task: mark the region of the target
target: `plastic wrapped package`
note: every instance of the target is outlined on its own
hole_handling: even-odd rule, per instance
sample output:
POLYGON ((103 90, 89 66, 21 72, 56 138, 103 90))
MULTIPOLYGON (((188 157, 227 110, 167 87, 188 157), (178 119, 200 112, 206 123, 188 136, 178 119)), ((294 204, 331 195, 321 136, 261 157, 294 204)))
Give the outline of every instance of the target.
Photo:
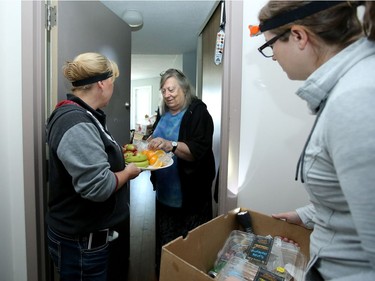
POLYGON ((144 150, 146 150, 148 146, 148 142, 146 140, 138 139, 134 139, 133 142, 134 145, 136 145, 138 151, 141 152, 144 150))
POLYGON ((213 268, 208 274, 208 275, 215 278, 220 271, 233 256, 241 257, 242 258, 246 258, 246 251, 253 240, 255 236, 254 234, 245 232, 238 230, 233 230, 230 235, 227 239, 223 247, 218 254, 218 255, 213 268))
POLYGON ((286 280, 285 276, 281 276, 279 272, 278 273, 270 271, 260 266, 258 266, 250 262, 246 259, 238 257, 232 257, 226 264, 220 273, 217 278, 218 281, 252 281, 256 280, 269 281, 282 281, 286 280))
POLYGON ((237 280, 261 280, 256 278, 252 271, 256 270, 261 275, 268 275, 272 277, 270 280, 284 280, 288 281, 293 279, 298 281, 303 279, 303 273, 306 266, 306 259, 300 251, 298 246, 289 242, 283 241, 281 237, 261 236, 236 230, 233 230, 226 242, 224 246, 219 253, 213 269, 208 273, 212 277, 218 276, 219 280, 224 281, 223 277, 228 277, 229 271, 233 277, 239 278, 241 272, 246 275, 237 280))
MULTIPOLYGON (((256 280, 273 281, 278 281, 291 280, 290 275, 288 279, 285 271, 283 275, 280 271, 270 271, 263 267, 254 264, 250 262, 246 259, 238 257, 232 257, 226 264, 217 277, 216 280, 221 281, 252 281, 256 280)), ((300 279, 292 279, 295 280, 302 280, 300 279)))
POLYGON ((275 236, 272 249, 266 268, 271 271, 275 272, 281 276, 283 276, 286 280, 290 280, 294 277, 294 280, 303 280, 303 275, 307 262, 306 258, 300 251, 299 247, 292 243, 287 242, 283 241, 281 237, 275 236))
POLYGON ((244 258, 236 257, 234 256, 228 261, 226 263, 223 269, 222 269, 217 277, 217 281, 250 281, 254 280, 256 276, 259 269, 259 266, 253 264, 244 258))

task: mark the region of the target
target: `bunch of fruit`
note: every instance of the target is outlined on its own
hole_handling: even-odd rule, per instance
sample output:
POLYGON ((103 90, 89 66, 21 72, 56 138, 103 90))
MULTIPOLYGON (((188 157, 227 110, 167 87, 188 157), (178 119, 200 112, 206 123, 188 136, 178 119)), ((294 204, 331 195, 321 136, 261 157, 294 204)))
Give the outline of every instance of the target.
POLYGON ((126 164, 127 163, 133 163, 138 167, 142 167, 144 168, 149 166, 150 164, 148 160, 146 155, 138 151, 136 145, 132 144, 125 144, 123 147, 123 152, 126 164))
POLYGON ((162 150, 147 150, 138 151, 137 146, 133 144, 125 144, 123 147, 123 151, 126 163, 133 163, 139 167, 143 167, 144 168, 150 166, 154 167, 155 168, 163 167, 164 163, 163 158, 166 154, 167 153, 162 150))
POLYGON ((162 158, 166 153, 162 150, 155 150, 157 151, 151 150, 142 150, 144 151, 140 152, 146 156, 148 160, 150 165, 154 167, 163 167, 164 165, 162 158))

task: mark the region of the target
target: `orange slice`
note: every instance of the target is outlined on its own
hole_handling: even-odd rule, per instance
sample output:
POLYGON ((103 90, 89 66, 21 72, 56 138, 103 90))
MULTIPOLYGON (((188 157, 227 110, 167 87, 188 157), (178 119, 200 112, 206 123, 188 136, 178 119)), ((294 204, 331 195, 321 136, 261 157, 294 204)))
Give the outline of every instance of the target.
POLYGON ((153 154, 149 159, 149 161, 150 165, 154 166, 154 165, 159 159, 159 157, 157 155, 153 154))
POLYGON ((163 150, 156 150, 154 153, 155 156, 156 154, 159 158, 165 155, 167 153, 163 150))
POLYGON ((156 161, 152 166, 156 168, 161 167, 163 166, 163 162, 161 160, 157 159, 156 161))
POLYGON ((146 155, 148 159, 149 161, 150 159, 154 154, 155 152, 151 150, 143 150, 142 153, 146 155))

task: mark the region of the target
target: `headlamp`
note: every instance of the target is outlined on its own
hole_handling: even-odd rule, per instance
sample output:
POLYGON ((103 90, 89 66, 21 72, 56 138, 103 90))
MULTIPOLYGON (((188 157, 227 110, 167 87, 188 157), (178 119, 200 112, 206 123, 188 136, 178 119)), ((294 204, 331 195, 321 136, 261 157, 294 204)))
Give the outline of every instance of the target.
POLYGON ((318 12, 325 10, 334 6, 342 3, 347 1, 312 1, 312 2, 297 8, 275 16, 265 21, 261 24, 257 26, 255 25, 249 25, 250 35, 251 37, 256 36, 266 31, 274 29, 287 24, 312 15, 318 12))

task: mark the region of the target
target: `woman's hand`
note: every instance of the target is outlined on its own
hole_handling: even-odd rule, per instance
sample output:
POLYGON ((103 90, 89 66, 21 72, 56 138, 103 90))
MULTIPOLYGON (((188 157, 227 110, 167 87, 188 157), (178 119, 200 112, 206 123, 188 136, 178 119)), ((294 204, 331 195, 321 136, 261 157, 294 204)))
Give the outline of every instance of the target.
POLYGON ((276 214, 272 214, 272 217, 286 221, 286 222, 302 226, 304 226, 303 222, 302 221, 296 211, 288 211, 290 212, 285 212, 276 214))
POLYGON ((124 170, 127 174, 128 180, 134 179, 135 178, 141 173, 141 169, 138 167, 133 163, 128 163, 130 164, 127 164, 124 170))
MULTIPOLYGON (((302 226, 304 226, 302 221, 296 211, 288 211, 290 212, 285 212, 276 214, 272 214, 272 217, 278 219, 286 221, 286 222, 302 226)), ((282 237, 282 240, 286 242, 294 244, 297 246, 298 246, 298 242, 297 244, 294 240, 292 240, 286 237, 282 237)))
POLYGON ((164 138, 158 137, 157 138, 153 138, 148 140, 148 148, 152 150, 159 150, 159 149, 163 150, 167 152, 171 151, 173 147, 171 141, 163 139, 164 138))
POLYGON ((126 166, 122 171, 114 173, 117 178, 117 186, 116 191, 120 188, 125 185, 125 183, 132 179, 136 178, 141 172, 142 170, 133 163, 130 163, 126 165, 126 166))
MULTIPOLYGON (((155 138, 149 138, 148 141, 148 148, 152 150, 156 150, 161 149, 167 152, 168 152, 172 151, 173 147, 172 142, 159 137, 155 138)), ((187 161, 194 161, 194 157, 191 153, 189 148, 184 142, 178 141, 178 145, 176 151, 175 149, 174 153, 177 157, 187 161)))

